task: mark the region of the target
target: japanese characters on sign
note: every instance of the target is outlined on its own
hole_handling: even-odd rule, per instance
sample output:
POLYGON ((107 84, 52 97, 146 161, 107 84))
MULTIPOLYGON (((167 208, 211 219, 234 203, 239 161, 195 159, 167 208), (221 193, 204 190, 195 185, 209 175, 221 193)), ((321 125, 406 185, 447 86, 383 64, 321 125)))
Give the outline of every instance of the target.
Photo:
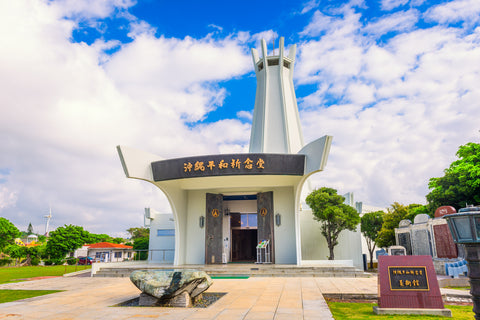
POLYGON ((183 162, 183 169, 184 173, 209 170, 212 171, 218 168, 217 170, 223 170, 229 168, 240 170, 241 168, 249 170, 254 169, 254 165, 258 169, 265 169, 265 161, 261 158, 256 159, 256 162, 248 157, 243 162, 237 158, 233 158, 229 161, 222 158, 216 165, 214 160, 207 160, 205 166, 204 161, 195 161, 193 165, 192 162, 183 162))
POLYGON ((403 290, 407 290, 428 291, 429 289, 426 267, 422 266, 389 266, 388 269, 389 279, 390 285, 390 289, 398 291, 403 290))
POLYGON ((152 170, 155 181, 201 177, 214 176, 243 175, 294 175, 301 176, 304 174, 305 160, 305 156, 297 154, 274 154, 252 153, 246 153, 244 154, 231 154, 203 156, 192 157, 159 161, 151 163, 152 170))

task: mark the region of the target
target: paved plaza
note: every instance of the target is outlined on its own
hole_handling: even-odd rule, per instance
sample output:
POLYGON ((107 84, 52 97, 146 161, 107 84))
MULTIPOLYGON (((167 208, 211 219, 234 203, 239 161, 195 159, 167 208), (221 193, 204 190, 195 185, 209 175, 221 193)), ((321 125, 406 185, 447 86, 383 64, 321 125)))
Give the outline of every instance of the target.
MULTIPOLYGON (((213 285, 209 288, 208 292, 223 292, 228 293, 208 308, 193 308, 113 307, 115 305, 137 297, 140 292, 127 278, 56 277, 52 278, 0 285, 0 289, 61 290, 65 291, 48 295, 7 303, 0 304, 0 319, 168 319, 226 319, 230 320, 243 319, 333 319, 322 294, 329 295, 344 295, 371 296, 377 293, 377 277, 365 278, 327 278, 305 277, 251 277, 247 279, 215 279, 213 285)), ((451 291, 447 289, 442 289, 443 293, 451 291)), ((460 290, 452 290, 458 294, 460 290)))

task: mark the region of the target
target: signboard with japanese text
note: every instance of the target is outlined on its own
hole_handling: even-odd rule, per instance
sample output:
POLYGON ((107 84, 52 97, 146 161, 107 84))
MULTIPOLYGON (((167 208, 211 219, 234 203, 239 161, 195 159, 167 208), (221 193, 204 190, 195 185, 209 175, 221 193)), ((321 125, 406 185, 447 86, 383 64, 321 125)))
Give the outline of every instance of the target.
POLYGON ((239 175, 291 175, 302 176, 304 173, 305 159, 305 155, 281 154, 244 153, 246 154, 229 154, 191 157, 165 160, 151 163, 153 173, 154 181, 159 181, 179 179, 199 177, 239 175))
POLYGON ((378 308, 403 308, 444 309, 444 306, 431 256, 423 255, 421 256, 379 256, 378 279, 379 286, 378 299, 378 308))
POLYGON ((426 267, 424 266, 389 266, 388 269, 389 280, 390 286, 390 290, 419 290, 428 291, 429 289, 426 267))

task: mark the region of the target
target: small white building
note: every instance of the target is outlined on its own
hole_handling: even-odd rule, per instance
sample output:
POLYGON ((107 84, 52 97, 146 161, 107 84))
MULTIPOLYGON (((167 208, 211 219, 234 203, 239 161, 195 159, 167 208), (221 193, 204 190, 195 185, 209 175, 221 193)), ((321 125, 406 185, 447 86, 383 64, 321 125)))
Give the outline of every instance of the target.
POLYGON ((125 245, 106 242, 101 242, 94 244, 86 245, 87 249, 87 256, 95 259, 96 262, 119 262, 127 260, 133 259, 134 254, 132 246, 125 245))
POLYGON ((175 226, 173 214, 169 213, 161 213, 149 208, 145 208, 145 227, 150 227, 149 248, 149 255, 148 259, 153 263, 162 263, 173 264, 174 260, 175 246, 175 226))

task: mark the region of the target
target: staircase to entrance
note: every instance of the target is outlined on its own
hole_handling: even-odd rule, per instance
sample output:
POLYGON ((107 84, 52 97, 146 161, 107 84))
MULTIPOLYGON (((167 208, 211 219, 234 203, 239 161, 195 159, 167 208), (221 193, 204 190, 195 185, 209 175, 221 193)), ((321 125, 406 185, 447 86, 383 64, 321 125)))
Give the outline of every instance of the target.
POLYGON ((211 276, 220 278, 225 277, 370 277, 370 274, 351 266, 333 265, 324 264, 326 265, 305 266, 289 265, 267 264, 237 264, 235 263, 211 265, 188 265, 176 266, 170 265, 149 263, 130 265, 127 263, 124 265, 117 265, 109 267, 107 263, 91 276, 98 277, 129 277, 131 272, 140 269, 162 269, 166 270, 177 269, 193 269, 202 270, 211 276))

